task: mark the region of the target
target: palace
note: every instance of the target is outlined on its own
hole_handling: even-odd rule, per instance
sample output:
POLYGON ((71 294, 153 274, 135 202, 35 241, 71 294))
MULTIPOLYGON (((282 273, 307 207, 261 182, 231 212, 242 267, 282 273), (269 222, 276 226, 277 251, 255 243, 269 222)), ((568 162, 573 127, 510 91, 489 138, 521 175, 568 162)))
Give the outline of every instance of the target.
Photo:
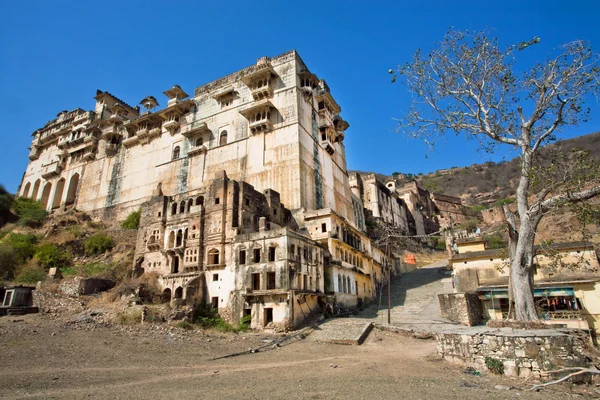
MULTIPOLYGON (((136 246, 135 269, 143 273, 157 272, 165 301, 180 303, 200 300, 217 308, 223 317, 235 323, 244 315, 252 315, 252 328, 293 329, 321 310, 355 307, 374 298, 385 274, 399 264, 367 238, 363 199, 351 190, 345 156, 344 137, 349 125, 340 115, 341 111, 326 82, 310 72, 295 50, 272 58, 262 57, 253 65, 195 89, 192 97, 177 85, 165 91, 166 105, 163 109, 153 95, 144 98, 135 108, 109 93, 97 90, 95 110, 64 111, 33 134, 28 164, 18 195, 39 200, 52 212, 64 212, 73 209, 88 212, 96 218, 116 223, 140 208, 142 213, 136 246)), ((407 225, 406 216, 397 207, 389 209, 398 224, 407 225)))

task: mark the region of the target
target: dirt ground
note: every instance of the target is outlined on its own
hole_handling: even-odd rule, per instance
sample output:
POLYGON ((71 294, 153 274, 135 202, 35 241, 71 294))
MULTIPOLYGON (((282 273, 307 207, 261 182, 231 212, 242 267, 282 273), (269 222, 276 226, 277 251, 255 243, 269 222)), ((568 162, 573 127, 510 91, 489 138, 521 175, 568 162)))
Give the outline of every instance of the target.
POLYGON ((484 374, 477 376, 465 374, 462 369, 435 357, 435 341, 419 340, 391 333, 374 330, 363 346, 347 346, 316 343, 309 334, 305 339, 297 337, 281 348, 272 346, 281 336, 253 333, 227 334, 202 330, 187 331, 162 325, 149 325, 130 327, 71 324, 43 315, 29 315, 20 317, 0 317, 0 399, 36 399, 217 399, 338 399, 364 399, 387 398, 410 399, 547 399, 594 398, 598 396, 592 386, 554 386, 539 392, 525 392, 532 383, 484 374), (216 357, 263 347, 260 351, 231 358, 211 360, 216 357), (496 388, 498 384, 512 389, 496 388))

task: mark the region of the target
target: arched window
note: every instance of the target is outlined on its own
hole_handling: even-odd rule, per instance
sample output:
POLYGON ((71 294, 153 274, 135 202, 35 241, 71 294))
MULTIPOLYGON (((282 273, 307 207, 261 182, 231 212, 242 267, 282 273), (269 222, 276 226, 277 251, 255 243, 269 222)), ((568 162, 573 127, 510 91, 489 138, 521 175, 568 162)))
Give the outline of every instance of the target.
POLYGON ((34 184, 32 193, 31 197, 33 200, 37 200, 39 188, 40 186, 40 179, 37 179, 35 183, 34 184))
POLYGON ((175 235, 174 231, 171 231, 169 235, 168 244, 168 248, 173 248, 175 243, 175 235))
POLYGON ((177 231, 176 242, 176 247, 178 247, 182 246, 183 234, 181 230, 179 230, 177 231))
POLYGON ((23 197, 28 197, 29 192, 31 184, 28 181, 24 187, 24 188, 21 195, 23 197))
POLYGON ((178 287, 175 291, 174 294, 174 298, 177 299, 181 299, 183 295, 183 289, 182 287, 178 287))
POLYGON ((179 208, 179 213, 184 213, 185 211, 185 201, 181 201, 179 208))
POLYGON ((226 145, 227 143, 227 131, 225 130, 221 132, 219 139, 219 146, 226 145))
POLYGON ((184 231, 184 240, 187 240, 188 236, 188 229, 187 227, 184 231))
POLYGON ((168 288, 163 291, 161 298, 162 303, 168 303, 171 299, 171 289, 168 288))
POLYGON ((193 207, 193 199, 189 199, 187 205, 187 212, 190 212, 191 210, 192 205, 193 207))
POLYGON ((204 201, 204 200, 203 196, 200 196, 196 198, 195 203, 196 206, 201 205, 203 205, 204 201))
POLYGON ((203 138, 198 138, 196 141, 196 146, 202 146, 203 144, 203 138))
POLYGON ((55 208, 59 208, 61 204, 63 192, 65 184, 65 179, 61 178, 58 182, 56 186, 56 187, 52 204, 52 208, 55 209, 55 208))
POLYGON ((180 157, 180 148, 179 146, 175 146, 173 150, 172 159, 175 160, 179 159, 180 157))
POLYGON ((342 279, 340 275, 338 275, 338 292, 343 292, 342 283, 342 279))
POLYGON ((171 215, 176 215, 177 213, 177 203, 175 202, 173 202, 171 206, 171 215))
POLYGON ((67 194, 66 203, 66 205, 70 205, 74 203, 75 201, 76 194, 79 180, 79 175, 80 174, 76 173, 71 177, 67 194))
POLYGON ((211 249, 208 253, 208 264, 211 265, 218 265, 219 263, 219 250, 215 249, 211 249))
POLYGON ((173 257, 172 269, 172 273, 178 273, 179 271, 179 255, 178 257, 177 255, 173 257))

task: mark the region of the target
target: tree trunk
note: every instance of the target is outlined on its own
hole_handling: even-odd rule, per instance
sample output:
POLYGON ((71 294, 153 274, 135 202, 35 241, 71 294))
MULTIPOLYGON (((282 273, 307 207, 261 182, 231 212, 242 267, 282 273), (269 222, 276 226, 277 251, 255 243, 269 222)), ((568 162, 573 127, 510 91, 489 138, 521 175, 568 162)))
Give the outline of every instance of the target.
POLYGON ((536 215, 532 216, 525 212, 525 216, 521 218, 518 239, 513 257, 510 263, 510 274, 511 286, 514 298, 515 314, 515 319, 522 321, 539 320, 534 299, 534 283, 533 279, 534 271, 534 258, 535 254, 534 245, 535 233, 540 217, 536 215))

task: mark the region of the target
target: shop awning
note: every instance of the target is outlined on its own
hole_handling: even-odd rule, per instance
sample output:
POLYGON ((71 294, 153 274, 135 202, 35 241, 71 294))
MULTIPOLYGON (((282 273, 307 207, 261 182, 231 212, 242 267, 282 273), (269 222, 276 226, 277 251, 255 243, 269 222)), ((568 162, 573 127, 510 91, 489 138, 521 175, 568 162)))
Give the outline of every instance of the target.
MULTIPOLYGON (((571 297, 575 296, 573 288, 569 287, 552 287, 548 288, 538 288, 534 290, 534 297, 571 297)), ((504 298, 508 298, 508 290, 504 288, 492 288, 488 289, 479 289, 478 291, 485 299, 504 298)))

